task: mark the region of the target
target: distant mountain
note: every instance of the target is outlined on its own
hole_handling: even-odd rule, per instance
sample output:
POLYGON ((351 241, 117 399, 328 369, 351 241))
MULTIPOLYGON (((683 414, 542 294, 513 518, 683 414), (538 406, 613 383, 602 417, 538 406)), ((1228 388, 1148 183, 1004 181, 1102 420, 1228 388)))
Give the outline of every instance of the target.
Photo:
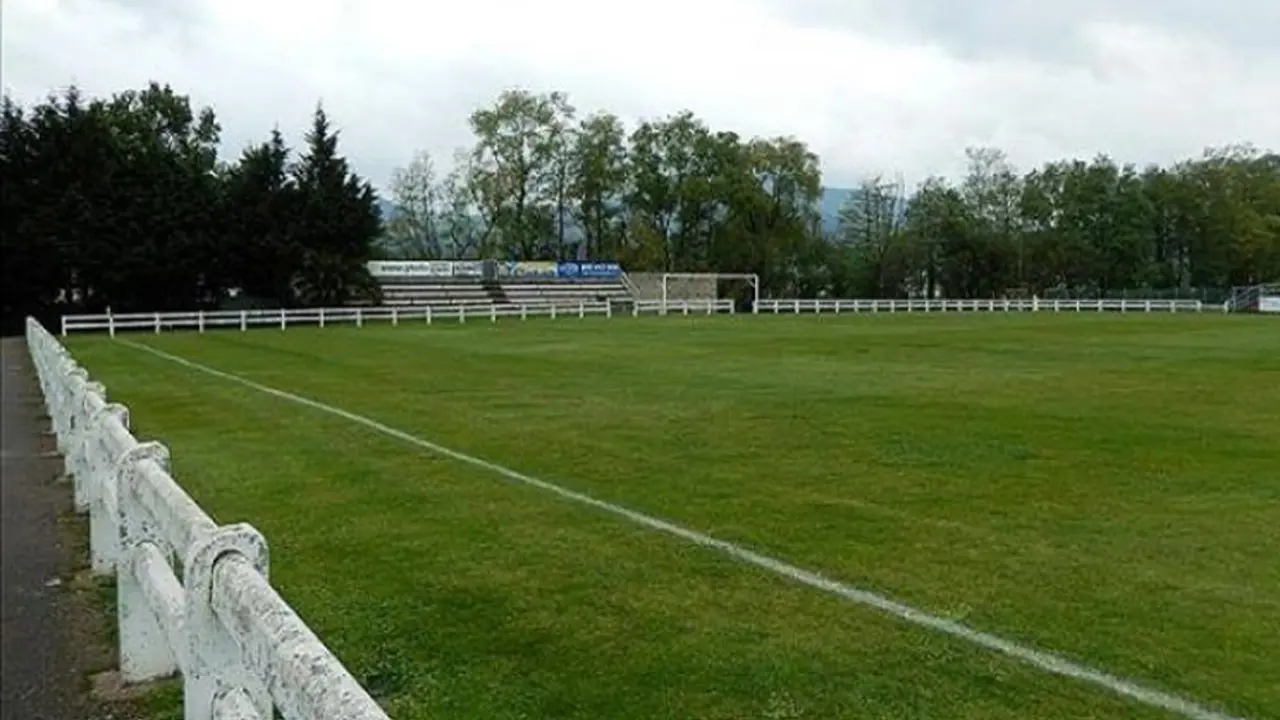
POLYGON ((856 190, 845 188, 824 188, 819 201, 823 230, 827 233, 834 233, 837 229, 840 210, 856 190))
MULTIPOLYGON (((855 191, 848 188, 824 188, 819 201, 819 205, 824 232, 833 233, 837 228, 840 209, 855 191)), ((388 200, 379 198, 378 202, 384 221, 393 218, 396 212, 394 204, 388 200)))

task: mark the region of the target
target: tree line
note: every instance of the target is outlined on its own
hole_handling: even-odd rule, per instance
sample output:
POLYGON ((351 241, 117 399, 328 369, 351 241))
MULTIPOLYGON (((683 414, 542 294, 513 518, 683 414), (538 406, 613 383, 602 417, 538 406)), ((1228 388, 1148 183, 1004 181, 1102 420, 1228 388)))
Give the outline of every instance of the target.
POLYGON ((1016 294, 1100 296, 1126 289, 1150 293, 1227 287, 1280 279, 1280 155, 1244 145, 1216 149, 1168 167, 1123 165, 1108 157, 1057 161, 1020 173, 997 148, 969 148, 967 173, 956 181, 934 176, 909 193, 902 183, 870 178, 849 193, 834 223, 823 221, 820 160, 803 142, 790 137, 750 138, 714 129, 688 111, 626 127, 618 116, 602 111, 581 115, 564 94, 511 90, 469 116, 475 144, 455 151, 449 171, 440 176, 430 155, 422 151, 395 174, 391 186, 394 211, 379 249, 391 257, 501 257, 571 259, 574 255, 615 260, 634 270, 756 272, 766 292, 778 296, 902 297, 915 295, 988 298, 1016 294))
POLYGON ((212 108, 194 108, 188 98, 154 82, 144 89, 121 92, 107 98, 86 98, 74 87, 27 108, 6 95, 0 108, 0 236, 3 242, 4 332, 19 332, 24 315, 46 317, 72 311, 113 312, 202 309, 222 306, 232 291, 244 302, 278 306, 340 303, 377 292, 364 267, 382 230, 377 198, 370 184, 351 171, 337 149, 338 137, 322 107, 317 106, 303 149, 294 153, 277 130, 230 162, 219 159, 220 128, 212 108))
POLYGON ((106 98, 86 99, 74 88, 27 108, 5 96, 0 114, 0 223, 6 332, 19 327, 22 315, 72 311, 190 309, 223 306, 232 291, 243 301, 278 306, 339 303, 378 296, 364 263, 373 257, 613 260, 632 270, 755 272, 770 296, 899 297, 903 296, 994 297, 1015 294, 1103 295, 1126 289, 1148 292, 1216 288, 1280 279, 1280 155, 1244 145, 1216 149, 1167 167, 1123 165, 1107 157, 1059 161, 1019 172, 998 149, 969 149, 967 173, 959 179, 931 178, 910 191, 901 183, 873 177, 851 191, 835 218, 824 217, 820 158, 793 137, 757 138, 714 128, 688 110, 630 125, 607 111, 580 113, 564 93, 510 90, 468 116, 475 142, 455 151, 443 173, 429 154, 420 151, 391 179, 389 217, 380 217, 378 196, 338 152, 338 134, 319 106, 301 150, 290 149, 277 129, 230 161, 220 158, 220 129, 212 108, 195 108, 187 97, 155 83, 106 98))

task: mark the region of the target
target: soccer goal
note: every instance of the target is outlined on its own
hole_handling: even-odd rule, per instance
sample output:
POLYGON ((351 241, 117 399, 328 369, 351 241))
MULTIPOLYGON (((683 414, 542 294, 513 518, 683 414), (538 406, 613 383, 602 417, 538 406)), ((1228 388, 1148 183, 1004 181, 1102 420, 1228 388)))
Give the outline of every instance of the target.
POLYGON ((661 298, 664 315, 670 306, 688 303, 714 303, 720 300, 732 300, 733 311, 749 309, 753 313, 757 312, 760 290, 759 275, 752 273, 663 273, 661 277, 661 298))
POLYGON ((1280 283, 1270 283, 1258 285, 1233 288, 1232 292, 1223 308, 1228 312, 1271 313, 1280 313, 1280 283))

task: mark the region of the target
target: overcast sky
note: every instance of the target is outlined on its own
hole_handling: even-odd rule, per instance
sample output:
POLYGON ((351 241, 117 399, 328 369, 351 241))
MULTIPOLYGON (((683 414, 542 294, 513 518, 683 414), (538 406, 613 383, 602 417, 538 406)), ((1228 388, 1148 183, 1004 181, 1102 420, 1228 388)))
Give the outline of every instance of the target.
POLYGON ((217 109, 228 155, 262 138, 277 124, 296 142, 320 99, 342 131, 342 146, 358 171, 383 187, 392 170, 423 148, 445 162, 454 147, 471 144, 465 116, 506 87, 567 91, 579 110, 608 109, 631 121, 689 108, 715 126, 747 134, 796 135, 821 155, 827 184, 848 185, 872 173, 903 174, 908 181, 961 172, 965 145, 997 145, 1022 167, 1061 157, 1107 153, 1128 162, 1163 162, 1198 154, 1204 146, 1243 141, 1280 149, 1280 0, 643 0, 2 0, 4 89, 27 103, 73 81, 91 94, 104 94, 158 79, 217 109))

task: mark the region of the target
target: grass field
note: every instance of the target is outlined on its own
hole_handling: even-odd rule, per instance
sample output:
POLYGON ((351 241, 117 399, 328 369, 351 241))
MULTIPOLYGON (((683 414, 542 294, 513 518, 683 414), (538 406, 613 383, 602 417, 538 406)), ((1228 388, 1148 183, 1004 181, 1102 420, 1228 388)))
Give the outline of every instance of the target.
MULTIPOLYGON (((742 545, 854 586, 1237 716, 1280 719, 1280 324, 1252 316, 1022 316, 600 319, 128 336, 168 353, 371 418, 451 449, 742 545)), ((1176 717, 1085 682, 1066 679, 613 516, 361 426, 101 337, 72 337, 70 349, 131 413, 136 434, 168 443, 178 479, 220 522, 249 521, 271 541, 273 583, 395 718, 1149 718, 1176 717)))

